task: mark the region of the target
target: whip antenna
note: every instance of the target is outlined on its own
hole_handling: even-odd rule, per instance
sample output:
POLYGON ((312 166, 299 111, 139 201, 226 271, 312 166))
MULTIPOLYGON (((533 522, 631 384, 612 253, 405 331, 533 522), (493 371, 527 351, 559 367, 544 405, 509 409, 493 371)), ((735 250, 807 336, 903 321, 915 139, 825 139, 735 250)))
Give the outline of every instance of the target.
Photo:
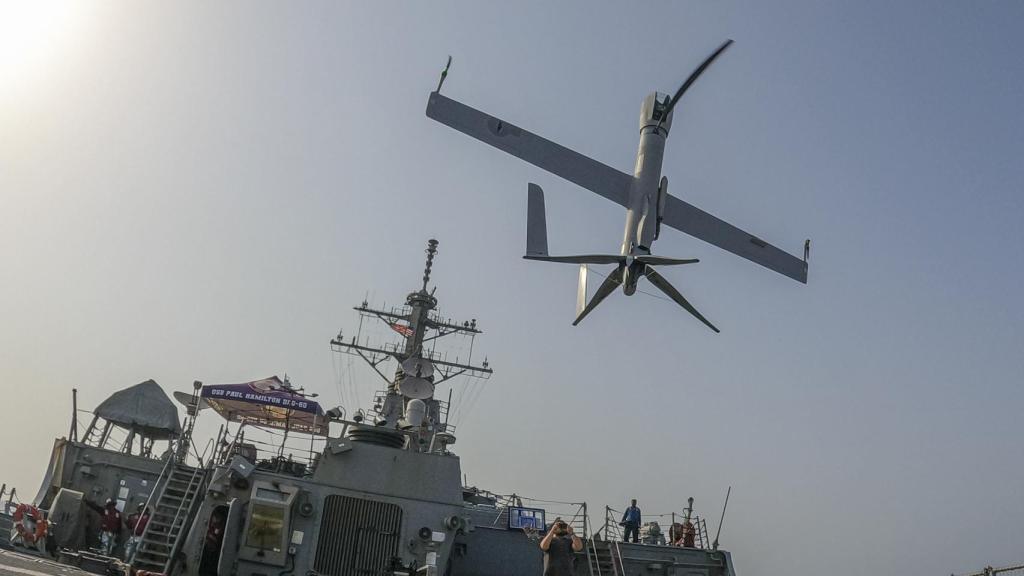
POLYGON ((731 486, 729 486, 727 491, 727 495, 723 506, 723 510, 720 518, 720 522, 717 530, 715 538, 712 545, 713 550, 717 550, 719 543, 719 538, 728 502, 731 491, 731 486))
POLYGON ((446 65, 444 69, 441 73, 438 85, 436 91, 439 93, 448 73, 450 66, 452 62, 452 58, 449 54, 446 65))

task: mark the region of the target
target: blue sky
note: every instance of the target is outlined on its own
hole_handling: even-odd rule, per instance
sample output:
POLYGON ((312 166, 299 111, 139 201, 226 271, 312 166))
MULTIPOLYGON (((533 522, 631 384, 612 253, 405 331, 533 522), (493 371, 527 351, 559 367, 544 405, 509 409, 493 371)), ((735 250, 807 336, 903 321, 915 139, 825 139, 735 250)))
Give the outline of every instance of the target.
POLYGON ((0 424, 5 443, 0 479, 34 493, 53 437, 65 433, 72 385, 88 407, 115 390, 152 377, 169 390, 285 374, 334 403, 356 391, 365 402, 378 384, 355 364, 356 390, 327 343, 340 327, 353 332, 358 302, 397 303, 418 284, 426 238, 441 240, 434 274, 445 314, 478 319, 486 334, 475 343, 497 371, 471 410, 459 415, 458 450, 471 483, 493 490, 619 507, 633 496, 647 513, 682 509, 687 495, 712 519, 729 484, 734 490, 721 540, 742 574, 882 573, 943 574, 1020 561, 1024 451, 1019 440, 1024 314, 1021 310, 1024 122, 1019 2, 547 3, 206 3, 144 4, 58 3, 48 18, 71 11, 32 60, 0 59, 0 315, 0 364, 9 411, 0 424), (628 172, 634 163, 640 102, 650 90, 671 91, 726 37, 736 41, 677 107, 663 168, 673 193, 796 254, 812 238, 810 281, 806 287, 674 231, 661 236, 654 253, 702 261, 665 274, 723 333, 716 335, 663 299, 616 294, 574 329, 575 269, 523 261, 526 183, 537 182, 547 193, 550 249, 562 253, 614 251, 621 240, 622 208, 424 118, 426 100, 448 53, 455 59, 444 93, 628 172))

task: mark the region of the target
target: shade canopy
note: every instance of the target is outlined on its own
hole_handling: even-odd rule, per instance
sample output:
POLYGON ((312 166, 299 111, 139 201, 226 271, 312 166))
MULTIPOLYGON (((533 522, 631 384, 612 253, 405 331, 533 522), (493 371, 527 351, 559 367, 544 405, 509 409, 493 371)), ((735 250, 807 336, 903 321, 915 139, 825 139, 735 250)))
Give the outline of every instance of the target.
POLYGON ((181 434, 181 428, 177 408, 159 385, 153 380, 149 380, 114 393, 95 409, 94 414, 112 423, 132 430, 144 436, 156 439, 164 439, 181 434))
POLYGON ((260 427, 293 431, 325 436, 328 434, 328 420, 319 404, 286 385, 276 376, 247 383, 203 386, 201 396, 217 413, 230 422, 236 422, 260 427))

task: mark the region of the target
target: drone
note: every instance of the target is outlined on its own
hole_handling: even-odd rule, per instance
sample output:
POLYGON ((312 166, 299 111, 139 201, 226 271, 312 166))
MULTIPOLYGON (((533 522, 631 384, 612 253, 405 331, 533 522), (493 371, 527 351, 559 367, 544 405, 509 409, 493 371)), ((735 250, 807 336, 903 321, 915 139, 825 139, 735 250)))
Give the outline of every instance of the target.
POLYGON ((625 227, 619 254, 592 254, 556 256, 548 254, 544 193, 538 184, 528 183, 526 259, 580 265, 576 318, 572 325, 577 325, 606 298, 620 287, 626 296, 634 294, 640 279, 644 278, 716 333, 720 331, 657 271, 655 267, 694 264, 698 259, 677 259, 652 254, 652 245, 659 237, 663 226, 671 227, 800 282, 807 284, 809 240, 805 242, 803 260, 668 193, 668 178, 662 175, 664 149, 672 124, 674 110, 682 97, 705 71, 734 41, 728 39, 700 64, 672 95, 652 92, 643 100, 639 121, 640 137, 634 173, 630 175, 532 133, 501 119, 482 112, 442 95, 440 91, 451 64, 450 57, 435 91, 430 93, 426 113, 428 117, 574 183, 626 208, 625 227), (613 270, 587 302, 587 265, 615 265, 613 270))

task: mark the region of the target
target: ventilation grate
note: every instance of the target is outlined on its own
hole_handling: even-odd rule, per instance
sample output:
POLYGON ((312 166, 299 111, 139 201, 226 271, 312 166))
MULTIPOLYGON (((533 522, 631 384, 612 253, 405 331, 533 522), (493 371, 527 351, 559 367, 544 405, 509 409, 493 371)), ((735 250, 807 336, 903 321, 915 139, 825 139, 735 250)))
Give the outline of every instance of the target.
POLYGON ((397 556, 401 528, 402 510, 398 505, 333 494, 325 499, 314 565, 315 571, 324 576, 389 576, 392 559, 397 556))

